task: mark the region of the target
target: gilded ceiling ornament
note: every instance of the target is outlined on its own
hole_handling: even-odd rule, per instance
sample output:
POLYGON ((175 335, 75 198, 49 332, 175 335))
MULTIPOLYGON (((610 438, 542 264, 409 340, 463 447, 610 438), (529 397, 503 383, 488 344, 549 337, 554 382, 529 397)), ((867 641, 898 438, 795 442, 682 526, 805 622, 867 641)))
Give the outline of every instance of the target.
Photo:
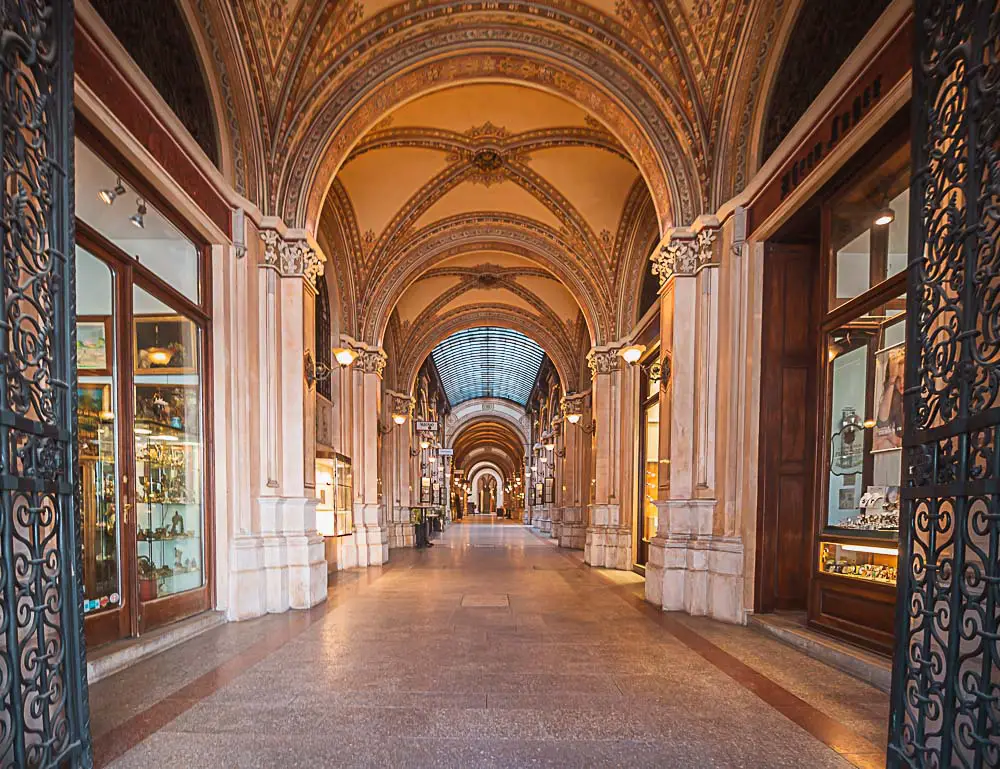
POLYGON ((316 279, 324 273, 324 258, 307 244, 304 240, 289 241, 282 238, 276 230, 265 229, 260 231, 260 237, 264 244, 263 264, 278 270, 282 276, 302 276, 315 286, 316 279))

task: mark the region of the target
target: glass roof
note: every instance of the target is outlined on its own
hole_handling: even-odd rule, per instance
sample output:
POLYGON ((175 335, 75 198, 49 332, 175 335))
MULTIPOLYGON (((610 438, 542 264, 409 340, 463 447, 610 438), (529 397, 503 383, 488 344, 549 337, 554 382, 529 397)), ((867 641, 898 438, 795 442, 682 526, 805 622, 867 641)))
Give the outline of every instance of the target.
POLYGON ((494 327, 479 327, 456 332, 434 347, 432 355, 450 404, 454 406, 464 401, 482 397, 505 398, 525 406, 545 355, 541 347, 527 336, 512 330, 494 327))

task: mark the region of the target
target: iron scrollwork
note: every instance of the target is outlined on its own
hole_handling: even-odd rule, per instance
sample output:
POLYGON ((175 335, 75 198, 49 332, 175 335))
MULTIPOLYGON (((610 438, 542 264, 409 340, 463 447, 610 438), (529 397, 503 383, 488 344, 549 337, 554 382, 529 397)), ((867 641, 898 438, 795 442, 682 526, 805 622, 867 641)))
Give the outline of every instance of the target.
POLYGON ((904 487, 891 720, 888 758, 890 767, 1000 767, 1000 431, 1000 63, 997 58, 1000 5, 994 0, 917 0, 914 27, 917 38, 913 99, 913 177, 910 212, 904 487))
POLYGON ((77 514, 75 272, 73 253, 73 132, 72 3, 59 0, 0 0, 0 137, 3 181, 1 210, 3 315, 0 319, 0 439, 2 463, 0 470, 0 729, 0 766, 32 767, 92 766, 83 635, 82 557, 77 514))

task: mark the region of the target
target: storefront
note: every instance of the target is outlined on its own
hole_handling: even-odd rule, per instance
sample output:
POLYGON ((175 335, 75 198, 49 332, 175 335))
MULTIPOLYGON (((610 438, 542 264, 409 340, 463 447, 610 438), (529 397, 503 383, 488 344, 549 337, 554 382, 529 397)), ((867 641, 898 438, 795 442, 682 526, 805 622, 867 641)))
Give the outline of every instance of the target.
POLYGON ((885 654, 892 651, 898 545, 903 413, 902 409, 910 168, 909 111, 906 94, 909 28, 902 24, 840 97, 835 107, 802 142, 801 148, 765 185, 750 209, 751 229, 765 230, 763 252, 759 483, 754 607, 757 612, 804 610, 809 626, 885 654), (767 225, 780 217, 780 226, 767 225))
POLYGON ((636 521, 635 569, 644 574, 649 552, 649 542, 657 533, 658 510, 657 505, 660 476, 659 450, 660 446, 660 384, 661 376, 660 351, 658 345, 646 353, 640 364, 639 415, 640 427, 639 431, 638 506, 636 521))
POLYGON ((79 378, 79 439, 82 485, 84 610, 88 646, 135 635, 211 608, 213 601, 213 538, 211 446, 211 299, 209 248, 97 134, 80 122, 75 146, 77 351, 79 378))

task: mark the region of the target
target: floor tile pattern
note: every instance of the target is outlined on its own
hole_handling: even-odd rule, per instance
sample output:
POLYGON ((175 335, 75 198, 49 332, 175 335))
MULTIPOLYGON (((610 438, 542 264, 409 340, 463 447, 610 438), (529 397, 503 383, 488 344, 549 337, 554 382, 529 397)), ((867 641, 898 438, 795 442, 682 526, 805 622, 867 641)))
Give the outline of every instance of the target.
POLYGON ((578 558, 515 524, 454 524, 430 550, 394 550, 389 566, 337 574, 327 603, 315 609, 226 625, 91 687, 97 767, 613 767, 883 767, 887 695, 752 630, 658 611, 642 601, 638 577, 589 569, 578 558))

